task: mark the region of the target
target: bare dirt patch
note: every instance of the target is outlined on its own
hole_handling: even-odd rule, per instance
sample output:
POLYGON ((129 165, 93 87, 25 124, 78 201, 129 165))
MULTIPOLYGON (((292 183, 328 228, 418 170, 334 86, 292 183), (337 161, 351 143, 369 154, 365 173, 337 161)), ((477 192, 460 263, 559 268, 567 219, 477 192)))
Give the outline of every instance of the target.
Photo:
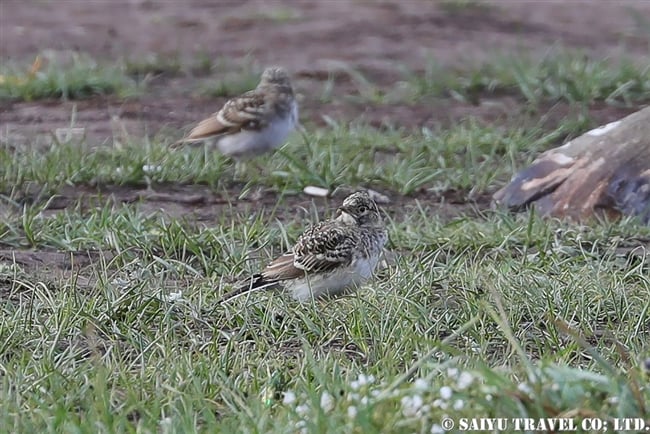
MULTIPOLYGON (((355 92, 355 85, 342 74, 335 77, 331 103, 322 103, 317 98, 333 69, 342 64, 364 72, 376 86, 391 86, 400 76, 400 68, 420 71, 431 57, 443 67, 480 63, 495 52, 526 50, 530 55, 543 54, 554 44, 579 49, 598 56, 647 55, 647 37, 638 27, 638 17, 650 17, 650 5, 646 2, 495 2, 455 8, 433 2, 405 1, 358 2, 350 1, 322 2, 208 2, 94 1, 71 0, 62 2, 47 2, 37 9, 25 2, 11 1, 0 4, 0 57, 7 59, 29 59, 46 50, 75 50, 107 62, 124 59, 140 59, 153 54, 175 58, 186 65, 196 62, 197 56, 228 60, 211 74, 216 80, 225 67, 236 69, 250 60, 259 65, 284 64, 295 73, 305 116, 317 121, 325 114, 344 121, 361 116, 375 124, 387 123, 407 127, 430 125, 469 116, 485 117, 488 121, 517 107, 507 98, 478 105, 456 103, 445 99, 434 105, 402 104, 392 107, 350 103, 344 96, 355 92)), ((13 103, 0 108, 0 122, 10 130, 48 131, 68 124, 75 103, 79 123, 88 128, 96 139, 111 139, 118 121, 134 135, 146 131, 153 134, 163 126, 182 127, 213 111, 223 103, 223 98, 206 99, 195 94, 197 77, 189 75, 182 77, 161 77, 136 100, 120 101, 113 98, 98 98, 91 101, 13 103)))

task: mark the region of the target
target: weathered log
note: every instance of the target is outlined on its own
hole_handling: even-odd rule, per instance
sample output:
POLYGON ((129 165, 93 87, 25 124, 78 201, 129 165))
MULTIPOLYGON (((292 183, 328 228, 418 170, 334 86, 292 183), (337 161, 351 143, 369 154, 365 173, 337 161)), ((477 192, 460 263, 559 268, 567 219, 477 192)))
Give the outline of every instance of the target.
POLYGON ((604 213, 609 216, 632 215, 637 216, 646 224, 650 222, 650 107, 590 131, 560 147, 544 152, 528 167, 517 174, 509 184, 493 195, 494 202, 513 210, 520 210, 533 205, 543 215, 582 220, 604 213))

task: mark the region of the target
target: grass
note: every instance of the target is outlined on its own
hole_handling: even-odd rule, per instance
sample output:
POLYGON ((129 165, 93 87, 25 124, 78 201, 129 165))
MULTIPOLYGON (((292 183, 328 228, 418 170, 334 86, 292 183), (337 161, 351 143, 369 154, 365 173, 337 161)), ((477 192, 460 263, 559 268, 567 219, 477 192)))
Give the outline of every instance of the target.
POLYGON ((300 19, 301 15, 299 11, 295 9, 287 7, 275 7, 253 13, 249 17, 254 20, 268 21, 272 22, 276 24, 282 24, 296 21, 300 19))
MULTIPOLYGON (((1 271, 6 301, 2 309, 3 424, 18 430, 86 430, 98 423, 106 430, 155 430, 168 425, 172 431, 229 430, 284 432, 303 424, 309 432, 358 430, 408 432, 437 425, 452 408, 454 417, 544 417, 572 410, 612 417, 640 415, 646 392, 637 392, 642 376, 636 362, 647 352, 648 264, 643 258, 620 257, 615 252, 622 239, 650 232, 631 223, 578 229, 531 217, 527 220, 494 214, 481 221, 460 219, 444 223, 435 217, 435 207, 424 204, 403 210, 412 217, 390 223, 391 249, 402 253, 396 263, 357 295, 300 306, 285 298, 259 293, 225 306, 215 304, 220 293, 228 289, 228 276, 245 276, 266 261, 245 262, 247 254, 262 245, 277 252, 283 250, 281 232, 295 239, 299 227, 238 215, 228 224, 194 228, 128 209, 69 210, 52 218, 26 219, 18 214, 8 221, 15 228, 28 221, 33 246, 40 250, 54 249, 104 252, 88 266, 54 274, 7 263, 1 271), (564 322, 592 345, 566 334, 564 322)), ((20 240, 15 233, 2 238, 12 244, 20 240)))
POLYGON ((47 54, 37 57, 30 70, 26 66, 7 63, 0 67, 0 100, 16 100, 27 101, 52 98, 73 99, 80 99, 98 95, 116 94, 122 97, 133 95, 137 90, 135 83, 126 76, 120 67, 99 64, 87 56, 72 53, 68 59, 47 54))
POLYGON ((455 15, 469 12, 488 14, 495 6, 491 5, 480 0, 443 0, 438 4, 441 10, 450 15, 455 15))
MULTIPOLYGON (((90 149, 85 143, 53 141, 47 145, 0 148, 0 362, 0 425, 12 432, 441 432, 447 416, 459 427, 462 418, 508 418, 511 431, 514 417, 573 419, 578 427, 590 418, 648 417, 647 373, 643 367, 648 351, 650 267, 646 254, 633 254, 631 247, 647 245, 650 229, 632 219, 579 226, 541 218, 534 213, 512 215, 487 209, 444 215, 443 194, 455 191, 464 202, 493 191, 538 153, 590 128, 590 119, 565 119, 555 127, 524 117, 507 125, 487 125, 472 118, 445 129, 378 130, 354 121, 311 130, 304 139, 296 134, 279 152, 234 166, 227 158, 201 150, 168 151, 168 134, 90 149), (315 202, 305 211, 293 200, 306 185, 334 188, 364 186, 387 192, 395 201, 384 206, 394 260, 356 294, 299 305, 281 294, 256 293, 219 305, 220 296, 290 246, 309 221, 328 216, 340 198, 315 202), (47 208, 53 194, 75 186, 133 186, 164 190, 169 183, 203 184, 223 200, 203 223, 193 218, 191 206, 178 218, 140 202, 121 204, 104 197, 84 199, 56 212, 47 208), (277 193, 279 206, 262 208, 237 197, 262 186, 277 193)), ((591 70, 598 89, 606 89, 610 75, 591 70)), ((594 94, 580 91, 578 101, 591 101, 594 94)))
MULTIPOLYGON (((516 97, 533 109, 553 103, 563 103, 588 106, 598 102, 616 106, 634 106, 650 100, 650 63, 626 57, 616 60, 590 57, 579 51, 551 47, 544 56, 531 56, 524 53, 491 53, 491 57, 477 65, 475 61, 452 70, 439 63, 432 57, 426 63, 423 71, 415 71, 405 67, 401 68, 402 79, 389 86, 383 86, 370 79, 361 71, 344 64, 337 65, 340 72, 348 76, 356 91, 347 100, 381 105, 408 104, 428 101, 438 98, 451 98, 468 103, 477 104, 485 98, 508 96, 516 97)), ((320 97, 322 102, 330 102, 332 98, 334 77, 324 83, 320 97)))
POLYGON ((229 98, 240 95, 245 92, 255 88, 259 82, 262 69, 258 65, 247 59, 245 59, 241 67, 234 70, 230 67, 228 67, 226 62, 222 60, 216 62, 215 69, 219 71, 216 75, 216 81, 213 77, 202 82, 198 87, 198 92, 201 96, 216 97, 227 97, 229 98))
POLYGON ((242 61, 242 65, 235 68, 222 58, 212 59, 205 52, 198 53, 189 60, 190 66, 184 69, 180 54, 161 55, 157 54, 125 59, 109 64, 99 62, 86 55, 75 53, 58 53, 46 52, 37 57, 31 66, 23 64, 6 62, 0 66, 0 100, 23 101, 57 98, 74 100, 88 98, 99 95, 116 95, 120 97, 127 97, 136 95, 155 77, 165 76, 169 77, 182 76, 202 77, 213 73, 219 78, 200 79, 197 92, 204 96, 220 97, 225 96, 229 97, 240 94, 255 87, 262 69, 247 58, 242 61))
MULTIPOLYGON (((141 79, 149 75, 159 75, 164 74, 174 76, 179 74, 182 70, 181 60, 178 54, 174 55, 169 55, 151 54, 151 55, 130 59, 125 61, 125 73, 130 76, 141 79)), ((204 60, 198 64, 204 65, 206 61, 204 60)))
POLYGON ((344 185, 371 185, 401 194, 412 195, 425 189, 435 192, 452 190, 482 192, 499 182, 504 183, 517 168, 530 159, 522 159, 522 151, 533 152, 544 149, 585 127, 584 123, 568 118, 554 130, 548 131, 534 123, 509 130, 488 126, 469 120, 447 130, 400 131, 380 131, 364 125, 351 124, 346 127, 336 125, 304 139, 297 134, 277 154, 262 157, 250 163, 245 173, 238 173, 225 157, 204 150, 186 149, 170 152, 167 147, 169 140, 164 134, 142 142, 137 140, 113 146, 103 146, 90 152, 83 152, 84 145, 75 141, 63 142, 55 141, 44 150, 42 144, 16 150, 0 149, 0 191, 14 199, 22 197, 35 184, 45 188, 45 192, 55 192, 63 186, 72 184, 148 186, 173 182, 209 185, 216 189, 233 187, 243 182, 270 188, 280 193, 286 191, 301 191, 305 186, 312 185, 332 189, 344 185), (253 170, 257 163, 263 170, 253 170))
POLYGON ((531 57, 520 54, 515 55, 494 53, 491 59, 482 64, 453 71, 443 68, 431 58, 422 74, 404 70, 404 85, 409 91, 400 90, 397 94, 402 98, 417 100, 424 97, 447 95, 465 101, 476 102, 478 98, 483 96, 507 94, 517 96, 529 104, 535 106, 543 102, 559 102, 589 104, 596 102, 604 102, 615 105, 631 105, 650 100, 650 64, 640 66, 627 57, 615 62, 609 59, 593 59, 579 52, 569 51, 554 47, 541 57, 531 57))

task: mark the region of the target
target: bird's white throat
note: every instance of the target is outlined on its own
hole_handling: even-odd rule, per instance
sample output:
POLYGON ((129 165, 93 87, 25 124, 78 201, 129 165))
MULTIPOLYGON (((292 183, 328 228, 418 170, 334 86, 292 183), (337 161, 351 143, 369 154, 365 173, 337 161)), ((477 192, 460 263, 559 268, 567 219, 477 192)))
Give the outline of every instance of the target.
POLYGON ((341 214, 336 219, 346 224, 352 225, 357 224, 356 219, 350 214, 344 211, 341 211, 341 214))

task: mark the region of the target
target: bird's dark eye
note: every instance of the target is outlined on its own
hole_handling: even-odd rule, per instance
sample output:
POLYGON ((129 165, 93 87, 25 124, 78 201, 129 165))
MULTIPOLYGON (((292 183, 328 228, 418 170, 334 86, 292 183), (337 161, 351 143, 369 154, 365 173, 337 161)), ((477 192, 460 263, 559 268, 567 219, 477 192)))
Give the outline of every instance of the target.
POLYGON ((365 213, 367 211, 367 207, 363 206, 360 206, 359 208, 359 212, 361 213, 365 213))

